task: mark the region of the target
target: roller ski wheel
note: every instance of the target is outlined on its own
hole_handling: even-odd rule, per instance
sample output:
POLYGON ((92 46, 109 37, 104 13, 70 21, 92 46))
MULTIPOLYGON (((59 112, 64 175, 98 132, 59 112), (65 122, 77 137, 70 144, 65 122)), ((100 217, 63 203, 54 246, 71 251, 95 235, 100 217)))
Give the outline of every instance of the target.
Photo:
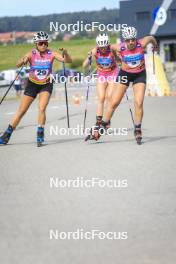
POLYGON ((37 147, 42 147, 43 146, 43 142, 37 142, 37 147))
POLYGON ((91 127, 90 134, 87 135, 85 139, 85 141, 91 140, 95 140, 94 136, 92 131, 93 131, 91 127))

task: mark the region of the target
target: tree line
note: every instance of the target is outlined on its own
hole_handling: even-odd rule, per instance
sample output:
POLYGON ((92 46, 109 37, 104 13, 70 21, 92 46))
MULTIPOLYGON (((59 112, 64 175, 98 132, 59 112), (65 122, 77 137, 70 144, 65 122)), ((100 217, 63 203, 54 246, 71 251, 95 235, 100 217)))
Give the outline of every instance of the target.
POLYGON ((98 11, 90 11, 84 12, 86 11, 78 12, 72 12, 60 14, 54 14, 38 16, 4 17, 0 18, 0 33, 6 32, 19 31, 39 31, 41 30, 49 32, 50 28, 50 23, 51 21, 56 22, 56 21, 60 23, 61 24, 68 24, 75 23, 78 21, 82 21, 85 23, 89 23, 94 22, 96 21, 106 25, 110 23, 113 24, 117 24, 118 22, 119 13, 119 9, 109 9, 103 8, 102 10, 98 11))

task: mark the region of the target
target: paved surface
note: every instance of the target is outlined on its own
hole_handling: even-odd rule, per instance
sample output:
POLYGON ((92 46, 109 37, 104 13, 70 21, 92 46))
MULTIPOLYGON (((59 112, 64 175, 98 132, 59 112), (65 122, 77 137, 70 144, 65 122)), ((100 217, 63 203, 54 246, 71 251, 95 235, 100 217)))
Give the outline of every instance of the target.
MULTIPOLYGON (((15 133, 9 145, 0 147, 0 250, 0 263, 5 264, 83 264, 174 264, 176 257, 176 220, 176 181, 175 177, 176 165, 176 125, 175 118, 176 114, 175 97, 153 98, 146 98, 145 105, 145 116, 143 126, 144 144, 140 147, 134 141, 130 116, 125 99, 113 119, 112 127, 128 127, 128 136, 103 136, 99 142, 91 142, 85 143, 82 136, 49 136, 50 126, 66 127, 64 100, 61 96, 52 99, 48 108, 48 119, 46 129, 46 137, 47 145, 38 149, 35 144, 37 104, 33 105, 15 133), (110 179, 127 180, 128 188, 85 188, 70 189, 50 188, 50 177, 62 179, 74 179, 78 178, 89 179, 95 177, 106 180, 110 179), (112 231, 128 233, 128 239, 124 240, 73 240, 48 239, 50 230, 66 231, 76 231, 78 228, 87 231, 98 229, 104 232, 112 231)), ((19 102, 13 101, 6 101, 0 108, 0 130, 3 131, 16 110, 19 102)), ((70 102, 71 127, 83 123, 84 101, 78 106, 70 102)), ((88 114, 88 127, 94 123, 95 109, 94 91, 91 92, 88 114)), ((70 94, 74 93, 74 89, 70 94)))

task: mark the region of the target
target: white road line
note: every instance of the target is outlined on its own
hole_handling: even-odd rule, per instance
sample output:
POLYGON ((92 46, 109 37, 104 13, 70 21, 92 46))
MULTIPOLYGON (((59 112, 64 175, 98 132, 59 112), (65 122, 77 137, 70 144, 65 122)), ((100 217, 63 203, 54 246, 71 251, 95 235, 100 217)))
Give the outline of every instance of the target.
POLYGON ((56 109, 60 108, 60 106, 51 106, 50 109, 56 109))
POLYGON ((8 115, 12 115, 16 113, 14 112, 8 112, 4 114, 8 115))
MULTIPOLYGON (((6 115, 13 115, 17 112, 16 111, 14 112, 9 112, 3 113, 6 115)), ((36 110, 28 110, 27 113, 31 113, 32 112, 36 110)))

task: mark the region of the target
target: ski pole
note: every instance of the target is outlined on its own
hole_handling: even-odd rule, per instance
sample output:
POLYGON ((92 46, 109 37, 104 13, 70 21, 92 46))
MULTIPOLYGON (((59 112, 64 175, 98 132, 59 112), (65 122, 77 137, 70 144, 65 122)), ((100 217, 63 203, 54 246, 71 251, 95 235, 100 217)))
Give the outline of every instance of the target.
POLYGON ((129 109, 131 116, 131 117, 133 124, 133 125, 135 129, 135 124, 132 110, 130 106, 129 100, 127 92, 125 92, 127 101, 128 103, 129 109))
MULTIPOLYGON (((65 90, 65 94, 66 104, 67 118, 67 122, 68 128, 70 128, 69 115, 68 99, 67 89, 66 78, 64 84, 65 90)), ((64 77, 66 77, 65 63, 63 59, 62 63, 63 67, 64 77)), ((59 50, 63 51, 62 52, 62 56, 64 60, 64 52, 63 48, 59 50)))
POLYGON ((1 105, 8 93, 12 87, 15 81, 20 74, 24 66, 22 66, 17 74, 15 78, 12 82, 7 90, 2 98, 0 102, 0 106, 1 105))
POLYGON ((152 52, 153 54, 153 74, 155 74, 155 54, 154 47, 152 52))
POLYGON ((87 113, 88 103, 89 93, 90 85, 91 71, 92 60, 92 56, 91 55, 88 57, 89 65, 89 79, 87 88, 86 99, 86 105, 85 109, 84 120, 83 124, 84 124, 83 128, 83 132, 85 132, 86 121, 87 113))

